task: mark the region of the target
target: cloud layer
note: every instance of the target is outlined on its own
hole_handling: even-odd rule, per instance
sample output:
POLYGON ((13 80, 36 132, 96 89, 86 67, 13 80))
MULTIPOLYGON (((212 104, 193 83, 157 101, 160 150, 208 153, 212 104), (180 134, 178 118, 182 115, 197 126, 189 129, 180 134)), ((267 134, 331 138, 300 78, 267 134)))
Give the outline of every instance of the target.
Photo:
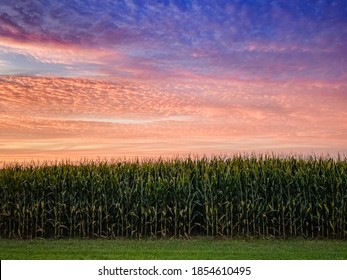
MULTIPOLYGON (((32 73, 46 73, 47 69, 42 70, 44 64, 51 64, 50 72, 68 76, 79 74, 137 77, 155 77, 165 75, 208 75, 247 79, 261 78, 274 79, 294 79, 300 77, 316 79, 341 79, 346 78, 345 50, 347 46, 347 5, 345 1, 320 1, 316 3, 309 1, 242 1, 142 1, 66 1, 41 2, 23 1, 9 1, 0 4, 0 59, 11 61, 11 55, 22 56, 22 63, 16 67, 17 74, 26 63, 30 65, 32 73)), ((3 74, 14 73, 14 69, 4 69, 3 74)))
POLYGON ((155 85, 145 82, 107 81, 86 79, 31 77, 1 77, 0 84, 4 92, 0 97, 1 123, 0 151, 3 157, 29 157, 38 153, 42 156, 56 157, 68 154, 75 155, 133 156, 138 155, 168 155, 192 153, 228 153, 240 151, 332 152, 346 152, 345 140, 347 136, 346 113, 347 100, 345 94, 347 87, 341 84, 304 82, 298 83, 274 83, 261 81, 252 83, 237 81, 191 80, 178 83, 159 82, 155 85))
POLYGON ((191 0, 135 1, 84 1, 80 0, 42 1, 13 0, 0 2, 0 160, 102 156, 169 155, 191 153, 203 154, 263 151, 318 153, 347 153, 347 128, 346 124, 347 90, 347 6, 346 1, 197 1, 191 0))

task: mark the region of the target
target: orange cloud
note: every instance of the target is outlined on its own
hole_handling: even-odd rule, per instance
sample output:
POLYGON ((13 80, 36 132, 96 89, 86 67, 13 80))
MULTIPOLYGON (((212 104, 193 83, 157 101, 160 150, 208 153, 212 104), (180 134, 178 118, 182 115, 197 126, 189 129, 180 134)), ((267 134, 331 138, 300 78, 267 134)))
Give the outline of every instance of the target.
POLYGON ((347 137, 346 111, 347 101, 345 97, 346 85, 323 82, 308 81, 281 83, 262 81, 253 82, 199 78, 176 81, 168 79, 161 81, 138 81, 121 79, 114 81, 86 79, 1 76, 0 81, 0 160, 43 159, 90 157, 145 156, 159 155, 232 153, 242 151, 314 152, 347 153, 346 141, 347 137))

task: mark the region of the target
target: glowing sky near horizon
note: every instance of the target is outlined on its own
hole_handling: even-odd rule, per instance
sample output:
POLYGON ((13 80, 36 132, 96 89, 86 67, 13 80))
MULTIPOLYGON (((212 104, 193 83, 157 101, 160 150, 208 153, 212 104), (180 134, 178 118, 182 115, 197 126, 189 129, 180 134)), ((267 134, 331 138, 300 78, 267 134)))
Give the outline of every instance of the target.
POLYGON ((161 156, 194 154, 201 155, 264 152, 313 154, 347 154, 347 1, 268 1, 264 0, 222 1, 167 0, 159 1, 112 1, 74 0, 52 1, 0 0, 0 161, 97 157, 161 156))

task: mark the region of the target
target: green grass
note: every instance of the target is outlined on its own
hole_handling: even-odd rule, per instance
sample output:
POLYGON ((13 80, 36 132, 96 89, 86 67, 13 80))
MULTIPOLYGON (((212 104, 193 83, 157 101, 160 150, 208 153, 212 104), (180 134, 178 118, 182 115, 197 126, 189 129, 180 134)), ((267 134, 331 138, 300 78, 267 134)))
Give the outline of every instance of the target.
POLYGON ((288 240, 278 239, 251 239, 247 240, 235 239, 223 239, 196 238, 192 239, 159 239, 137 240, 121 239, 107 240, 97 239, 93 240, 73 239, 68 239, 58 240, 54 239, 46 240, 18 240, 0 239, 0 260, 16 260, 20 259, 31 260, 44 260, 48 259, 61 260, 99 260, 114 259, 125 260, 134 259, 147 260, 151 259, 164 260, 190 259, 215 260, 231 259, 268 260, 316 260, 320 259, 327 260, 336 260, 347 259, 347 241, 339 240, 315 240, 293 239, 288 240))

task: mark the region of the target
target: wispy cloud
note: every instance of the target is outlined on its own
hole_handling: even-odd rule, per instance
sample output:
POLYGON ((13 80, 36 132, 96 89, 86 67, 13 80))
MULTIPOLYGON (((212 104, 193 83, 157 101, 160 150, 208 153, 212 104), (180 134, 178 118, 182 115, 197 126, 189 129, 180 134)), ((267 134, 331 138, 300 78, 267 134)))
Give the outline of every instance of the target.
POLYGON ((179 75, 185 72, 200 75, 211 75, 245 79, 259 78, 294 79, 300 77, 316 79, 342 79, 346 69, 345 56, 346 40, 346 20, 342 11, 347 7, 340 2, 321 1, 312 5, 308 10, 306 1, 300 5, 287 3, 287 1, 256 1, 252 4, 224 1, 211 3, 207 1, 169 1, 165 3, 121 1, 117 2, 112 1, 92 2, 87 4, 83 1, 49 1, 49 5, 39 3, 19 2, 14 5, 10 3, 1 3, 0 32, 2 47, 0 52, 19 53, 42 62, 69 65, 65 70, 74 77, 73 72, 93 72, 99 75, 138 77, 144 78, 165 75, 179 75))

